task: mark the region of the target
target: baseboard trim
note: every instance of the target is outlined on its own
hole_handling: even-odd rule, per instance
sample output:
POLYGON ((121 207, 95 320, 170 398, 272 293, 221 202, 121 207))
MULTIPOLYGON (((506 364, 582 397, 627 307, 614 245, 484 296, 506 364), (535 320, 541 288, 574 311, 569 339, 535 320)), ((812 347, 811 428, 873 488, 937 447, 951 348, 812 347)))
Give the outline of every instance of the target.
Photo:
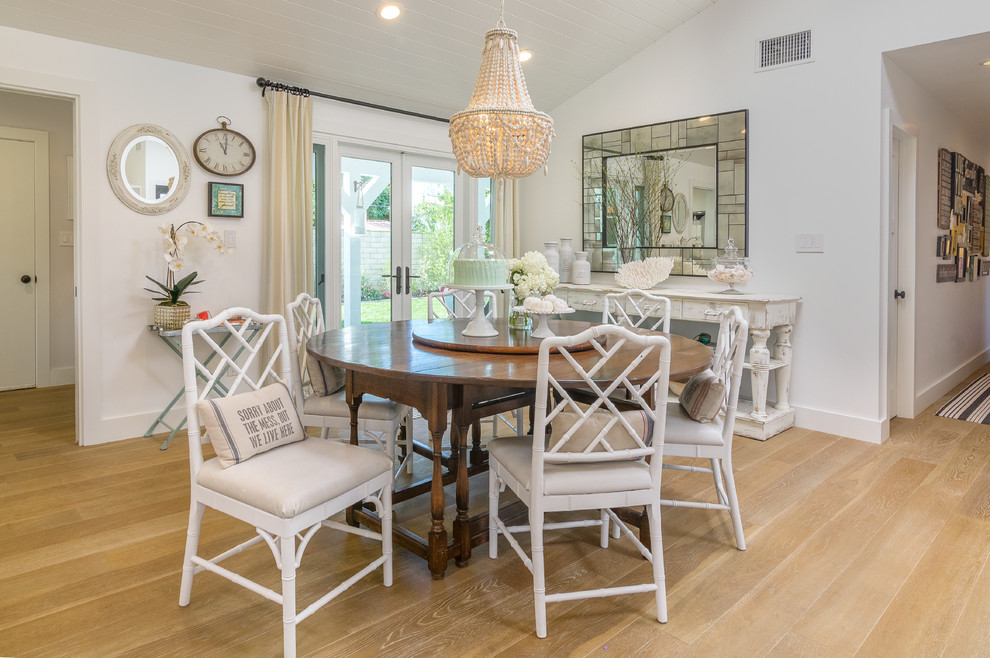
POLYGON ((58 386, 74 384, 75 382, 75 368, 71 366, 70 367, 54 368, 50 369, 49 386, 58 386))
POLYGON ((990 360, 990 350, 986 350, 970 359, 924 391, 918 393, 915 397, 915 403, 914 407, 916 415, 936 402, 958 385, 962 383, 978 369, 990 360))
MULTIPOLYGON (((113 442, 128 439, 143 437, 157 417, 160 412, 147 413, 103 419, 101 430, 97 436, 87 436, 86 446, 113 442)), ((156 439, 149 438, 145 440, 162 442, 172 430, 162 425, 158 425, 155 430, 156 439)), ((169 424, 174 426, 181 421, 184 415, 174 410, 167 417, 169 424)))
POLYGON ((889 423, 884 419, 872 419, 855 417, 822 410, 795 406, 795 426, 875 444, 880 444, 889 437, 889 423))

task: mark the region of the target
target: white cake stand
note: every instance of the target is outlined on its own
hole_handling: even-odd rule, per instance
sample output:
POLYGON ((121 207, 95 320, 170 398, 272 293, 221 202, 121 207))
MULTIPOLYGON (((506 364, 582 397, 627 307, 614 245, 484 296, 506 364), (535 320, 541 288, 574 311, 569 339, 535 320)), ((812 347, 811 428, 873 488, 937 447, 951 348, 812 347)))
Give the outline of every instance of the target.
POLYGON ((483 286, 472 286, 449 284, 447 288, 455 290, 475 290, 476 296, 474 317, 461 333, 465 336, 474 337, 488 337, 497 336, 498 332, 486 316, 485 311, 485 291, 513 290, 514 286, 510 284, 483 286))
POLYGON ((537 313, 532 311, 526 310, 524 306, 517 306, 512 309, 517 312, 523 313, 534 316, 538 318, 538 326, 534 329, 530 335, 534 338, 545 338, 555 336, 555 334, 550 330, 547 322, 550 316, 557 315, 564 315, 574 313, 576 309, 570 308, 560 312, 542 313, 537 313))

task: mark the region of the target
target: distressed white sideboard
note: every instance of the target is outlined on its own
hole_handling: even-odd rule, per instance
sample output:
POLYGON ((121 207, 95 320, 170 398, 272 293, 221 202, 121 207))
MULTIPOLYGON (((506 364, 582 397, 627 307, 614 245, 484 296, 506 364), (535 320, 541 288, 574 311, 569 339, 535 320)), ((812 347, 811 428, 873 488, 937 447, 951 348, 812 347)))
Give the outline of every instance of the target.
MULTIPOLYGON (((736 421, 735 433, 747 437, 764 440, 794 425, 794 412, 789 403, 789 387, 792 359, 791 332, 796 319, 797 304, 801 298, 796 296, 749 294, 729 295, 698 291, 657 288, 649 292, 667 297, 671 300, 671 319, 718 323, 717 314, 723 309, 737 305, 748 320, 750 333, 753 343, 744 367, 751 370, 753 401, 740 400, 736 421), (776 400, 768 404, 767 394, 771 372, 775 378, 776 400), (767 347, 771 331, 775 338, 772 350, 767 347)), ((570 306, 578 310, 601 314, 604 306, 604 295, 611 292, 622 292, 622 288, 597 285, 560 284, 554 294, 566 299, 570 306)))

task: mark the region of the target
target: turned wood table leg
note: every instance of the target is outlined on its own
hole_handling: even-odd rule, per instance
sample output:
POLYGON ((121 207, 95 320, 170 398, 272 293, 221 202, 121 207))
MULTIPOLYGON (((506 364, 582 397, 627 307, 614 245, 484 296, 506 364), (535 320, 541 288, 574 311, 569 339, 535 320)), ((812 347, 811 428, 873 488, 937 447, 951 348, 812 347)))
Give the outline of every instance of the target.
POLYGON ((470 465, 476 465, 480 464, 485 461, 486 457, 481 447, 482 426, 480 420, 472 423, 471 428, 471 434, 472 444, 470 454, 470 465))
POLYGON ((434 579, 441 579, 445 572, 447 561, 447 532, 444 525, 444 495, 443 486, 442 445, 443 431, 437 432, 431 430, 431 443, 433 451, 433 467, 431 489, 431 526, 428 536, 428 563, 429 569, 434 579))
POLYGON ((455 559, 455 564, 460 567, 466 566, 469 562, 471 555, 471 531, 468 513, 469 489, 468 471, 467 436, 468 427, 453 423, 451 430, 451 455, 457 455, 456 468, 456 482, 455 489, 456 515, 453 525, 453 536, 459 543, 459 551, 455 559))

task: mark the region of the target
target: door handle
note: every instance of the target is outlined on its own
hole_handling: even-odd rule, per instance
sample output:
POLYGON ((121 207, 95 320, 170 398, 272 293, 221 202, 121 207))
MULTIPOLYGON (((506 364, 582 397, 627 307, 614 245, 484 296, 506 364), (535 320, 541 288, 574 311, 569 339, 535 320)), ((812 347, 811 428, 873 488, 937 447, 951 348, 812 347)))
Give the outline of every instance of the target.
POLYGON ((390 274, 382 275, 382 278, 395 278, 395 294, 401 294, 401 290, 402 276, 401 266, 396 266, 394 275, 390 274))
POLYGON ((411 275, 410 271, 410 267, 406 267, 405 270, 406 281, 405 290, 405 294, 411 294, 411 285, 410 278, 420 278, 419 275, 411 275))
POLYGON ((895 289, 894 292, 894 297, 895 299, 899 298, 903 299, 905 298, 906 292, 902 290, 903 291, 899 291, 895 289))
POLYGON ((20 281, 25 284, 31 283, 32 279, 33 278, 29 275, 25 274, 20 277, 20 281))

